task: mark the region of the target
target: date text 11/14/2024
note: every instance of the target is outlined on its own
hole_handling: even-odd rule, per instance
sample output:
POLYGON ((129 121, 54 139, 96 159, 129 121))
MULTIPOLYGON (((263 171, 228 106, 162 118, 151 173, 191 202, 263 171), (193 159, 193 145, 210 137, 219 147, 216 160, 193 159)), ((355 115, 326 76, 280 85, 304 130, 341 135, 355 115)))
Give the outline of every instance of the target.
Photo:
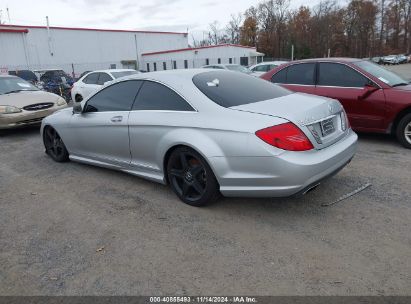
POLYGON ((150 303, 256 303, 258 302, 255 297, 239 296, 234 296, 230 297, 220 296, 212 297, 214 296, 192 296, 194 297, 186 296, 174 296, 166 297, 168 296, 160 297, 150 297, 150 303))

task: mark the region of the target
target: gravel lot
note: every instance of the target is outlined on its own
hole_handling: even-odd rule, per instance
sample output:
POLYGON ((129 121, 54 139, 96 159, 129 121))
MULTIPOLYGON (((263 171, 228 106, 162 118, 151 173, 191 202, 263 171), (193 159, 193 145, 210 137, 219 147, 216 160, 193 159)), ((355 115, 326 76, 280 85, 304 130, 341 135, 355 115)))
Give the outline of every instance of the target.
POLYGON ((181 203, 169 188, 122 173, 70 162, 63 164, 55 163, 45 155, 37 127, 0 133, 0 295, 156 295, 163 294, 196 295, 411 295, 411 151, 402 148, 391 136, 360 134, 359 150, 352 163, 336 176, 300 199, 224 199, 206 208, 194 208, 181 203), (368 182, 373 186, 350 198, 330 207, 321 207, 323 203, 330 202, 368 182))

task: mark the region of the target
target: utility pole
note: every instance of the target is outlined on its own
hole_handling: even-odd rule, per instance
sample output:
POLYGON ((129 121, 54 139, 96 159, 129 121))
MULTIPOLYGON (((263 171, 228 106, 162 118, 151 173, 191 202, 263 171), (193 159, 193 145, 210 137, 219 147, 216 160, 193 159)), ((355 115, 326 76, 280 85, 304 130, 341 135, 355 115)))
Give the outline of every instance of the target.
POLYGON ((6 8, 8 19, 9 24, 11 24, 10 13, 9 12, 9 8, 8 7, 6 8))
POLYGON ((295 60, 294 59, 294 45, 292 45, 291 48, 291 61, 295 60))
POLYGON ((52 57, 54 55, 52 49, 51 40, 50 29, 49 22, 49 18, 47 15, 46 18, 47 32, 48 42, 49 52, 52 57))
POLYGON ((141 69, 139 67, 139 60, 138 49, 137 36, 138 35, 134 34, 135 43, 136 57, 136 70, 137 70, 141 69))
POLYGON ((328 48, 328 58, 330 58, 330 48, 328 48))

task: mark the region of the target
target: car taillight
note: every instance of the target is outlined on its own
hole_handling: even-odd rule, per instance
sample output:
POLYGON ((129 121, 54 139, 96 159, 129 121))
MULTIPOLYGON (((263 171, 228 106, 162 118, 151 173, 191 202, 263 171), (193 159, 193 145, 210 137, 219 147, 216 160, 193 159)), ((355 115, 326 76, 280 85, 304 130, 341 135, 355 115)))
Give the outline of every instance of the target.
POLYGON ((276 147, 284 150, 295 151, 305 151, 310 150, 314 148, 312 144, 305 134, 295 125, 290 122, 275 126, 274 126, 260 130, 255 133, 257 137, 269 144, 276 147))

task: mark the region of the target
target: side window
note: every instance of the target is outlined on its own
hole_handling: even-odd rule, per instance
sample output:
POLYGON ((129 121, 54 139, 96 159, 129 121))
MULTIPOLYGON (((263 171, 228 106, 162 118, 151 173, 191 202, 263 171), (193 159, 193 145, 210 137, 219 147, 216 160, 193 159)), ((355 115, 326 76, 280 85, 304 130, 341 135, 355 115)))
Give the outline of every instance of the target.
POLYGON ((97 84, 99 76, 99 73, 92 73, 88 75, 83 81, 84 83, 89 84, 97 84))
POLYGON ((320 63, 318 85, 321 86, 326 86, 349 87, 363 87, 369 82, 368 78, 367 78, 351 68, 345 65, 337 63, 320 63))
POLYGON ((286 83, 286 79, 287 73, 288 68, 284 68, 272 76, 271 82, 275 83, 279 83, 282 84, 286 83))
POLYGON ((253 71, 258 72, 266 72, 267 70, 267 65, 258 65, 260 66, 256 66, 253 70, 253 71))
POLYGON ((113 80, 111 76, 110 76, 106 73, 99 73, 100 75, 99 74, 99 79, 97 84, 100 85, 104 85, 105 82, 111 81, 113 80))
POLYGON ((314 79, 315 63, 305 63, 301 64, 298 64, 292 65, 288 67, 286 83, 289 84, 311 85, 314 85, 314 79))
POLYGON ((89 99, 87 103, 85 108, 85 112, 95 112, 118 111, 130 111, 133 103, 138 92, 143 82, 144 81, 132 80, 130 81, 125 81, 114 84, 104 89, 89 99))
POLYGON ((145 81, 138 95, 135 104, 134 102, 133 110, 161 110, 184 111, 194 111, 194 109, 181 97, 171 89, 161 84, 154 82, 149 81, 145 81))
POLYGON ((271 64, 270 66, 269 64, 267 71, 269 71, 277 67, 278 65, 271 64))

